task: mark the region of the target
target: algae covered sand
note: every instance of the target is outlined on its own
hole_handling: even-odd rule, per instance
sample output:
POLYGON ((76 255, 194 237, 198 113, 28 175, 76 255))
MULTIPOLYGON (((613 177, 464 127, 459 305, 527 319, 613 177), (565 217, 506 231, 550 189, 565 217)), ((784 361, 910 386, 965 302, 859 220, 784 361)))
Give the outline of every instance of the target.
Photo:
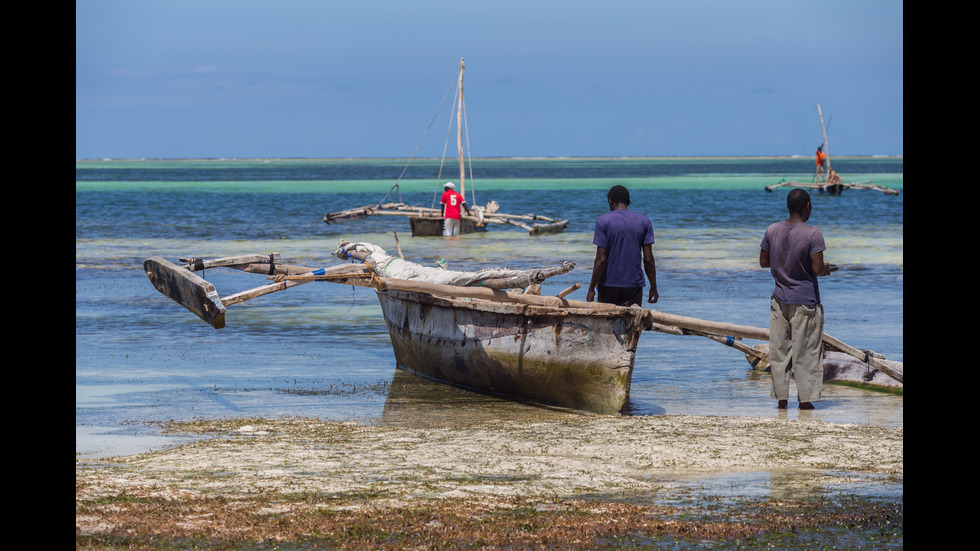
POLYGON ((241 548, 275 548, 284 542, 299 548, 484 548, 491 547, 584 549, 622 546, 655 548, 664 541, 699 541, 722 547, 756 542, 771 545, 848 541, 848 547, 902 545, 903 429, 768 418, 673 416, 615 417, 566 416, 537 422, 508 421, 433 428, 323 421, 303 418, 213 420, 165 425, 166 430, 200 435, 200 440, 168 450, 104 460, 76 459, 76 546, 80 548, 241 548))

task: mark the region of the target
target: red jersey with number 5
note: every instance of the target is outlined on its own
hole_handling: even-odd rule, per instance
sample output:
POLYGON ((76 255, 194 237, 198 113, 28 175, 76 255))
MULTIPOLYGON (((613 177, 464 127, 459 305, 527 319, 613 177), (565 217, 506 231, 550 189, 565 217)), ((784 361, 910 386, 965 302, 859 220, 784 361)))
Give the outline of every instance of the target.
POLYGON ((441 203, 445 205, 445 218, 457 219, 457 220, 461 218, 461 204, 465 201, 460 194, 452 190, 446 190, 441 198, 441 203))

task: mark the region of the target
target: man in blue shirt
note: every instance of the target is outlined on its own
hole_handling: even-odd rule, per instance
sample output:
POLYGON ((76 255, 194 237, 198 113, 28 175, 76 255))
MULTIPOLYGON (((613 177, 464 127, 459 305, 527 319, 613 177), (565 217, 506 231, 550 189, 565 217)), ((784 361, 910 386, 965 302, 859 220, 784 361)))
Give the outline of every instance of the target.
POLYGON ((652 245, 655 241, 651 222, 646 216, 628 209, 630 202, 629 192, 624 186, 615 185, 607 193, 609 211, 598 218, 595 227, 593 243, 597 246, 592 276, 587 295, 587 302, 595 301, 597 286, 599 302, 628 306, 641 304, 645 273, 650 283, 648 302, 655 303, 660 299, 657 288, 655 260, 652 251, 652 245))

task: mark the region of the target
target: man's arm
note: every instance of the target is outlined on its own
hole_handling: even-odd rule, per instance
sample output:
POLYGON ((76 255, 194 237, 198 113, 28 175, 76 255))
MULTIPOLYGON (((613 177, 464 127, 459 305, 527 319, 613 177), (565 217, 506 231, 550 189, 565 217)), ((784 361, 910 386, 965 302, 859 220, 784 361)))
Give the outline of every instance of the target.
POLYGON ((595 289, 598 282, 601 277, 605 272, 608 254, 607 249, 597 246, 592 275, 586 298, 587 302, 592 302, 595 298, 595 289))
POLYGON ((811 266, 813 273, 817 276, 826 276, 831 274, 830 265, 824 261, 823 254, 822 251, 810 255, 811 266))
POLYGON ((760 251, 759 262, 761 268, 767 268, 771 267, 770 254, 769 250, 761 249, 760 251))
POLYGON ((655 303, 659 301, 659 293, 657 288, 656 271, 655 259, 652 252, 652 244, 647 244, 643 246, 643 261, 644 269, 650 284, 648 302, 655 303))

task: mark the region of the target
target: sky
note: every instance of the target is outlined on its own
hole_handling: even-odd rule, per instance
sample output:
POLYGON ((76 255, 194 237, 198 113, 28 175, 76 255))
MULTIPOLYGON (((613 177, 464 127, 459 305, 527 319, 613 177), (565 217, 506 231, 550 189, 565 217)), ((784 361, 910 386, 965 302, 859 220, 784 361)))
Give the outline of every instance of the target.
POLYGON ((903 155, 903 2, 899 0, 645 0, 452 0, 76 0, 76 159, 209 158, 373 158, 440 157, 446 145, 453 100, 442 103, 463 57, 467 150, 473 157, 692 156, 809 156, 823 140, 817 106, 822 108, 830 155, 903 155))

